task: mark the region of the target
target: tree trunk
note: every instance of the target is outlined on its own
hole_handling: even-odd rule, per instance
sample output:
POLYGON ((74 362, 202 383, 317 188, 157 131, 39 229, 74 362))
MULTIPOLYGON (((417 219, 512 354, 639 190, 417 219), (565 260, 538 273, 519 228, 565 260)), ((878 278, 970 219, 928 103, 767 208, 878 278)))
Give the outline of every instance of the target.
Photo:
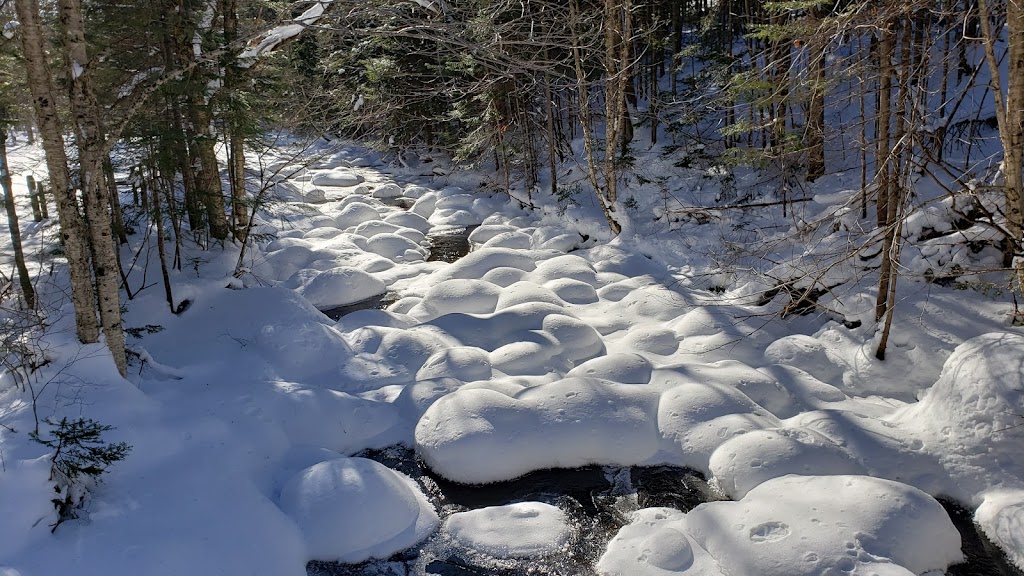
POLYGON ((112 161, 110 159, 109 154, 104 154, 103 163, 102 167, 107 191, 107 195, 110 205, 112 227, 117 236, 119 244, 123 245, 128 243, 127 236, 127 231, 124 224, 112 161))
MULTIPOLYGON (((245 176, 244 135, 235 113, 232 109, 228 114, 228 146, 230 189, 232 204, 232 220, 235 239, 245 243, 244 233, 247 227, 245 176)), ((224 44, 229 45, 237 40, 238 33, 237 0, 221 0, 221 9, 223 20, 224 44)), ((224 87, 229 98, 233 98, 239 84, 239 75, 233 62, 228 62, 224 69, 224 87)))
POLYGON ((8 167, 6 141, 7 137, 6 129, 0 135, 0 185, 2 189, 14 255, 16 268, 18 273, 20 287, 28 309, 34 309, 36 305, 36 300, 32 282, 27 269, 22 243, 11 178, 8 167))
POLYGON ((218 240, 226 240, 230 231, 227 219, 223 196, 222 184, 219 171, 219 163, 215 153, 216 139, 211 129, 212 116, 209 105, 198 103, 191 99, 188 105, 194 134, 194 143, 200 169, 196 179, 200 200, 205 208, 210 236, 218 240))
POLYGON ((63 136, 52 90, 52 85, 39 18, 38 0, 15 0, 15 7, 20 25, 20 38, 28 80, 52 189, 56 200, 64 252, 68 261, 72 296, 76 320, 76 335, 82 343, 96 342, 99 335, 99 327, 96 318, 96 302, 90 275, 88 249, 84 221, 79 211, 74 191, 71 187, 63 136))
POLYGON ((106 155, 104 134, 99 119, 99 108, 91 87, 83 17, 80 0, 58 0, 60 19, 63 30, 63 44, 70 83, 70 99, 80 163, 80 180, 88 222, 88 230, 93 252, 93 264, 102 330, 118 371, 123 376, 127 375, 124 335, 121 320, 117 254, 112 233, 109 209, 110 204, 103 181, 102 164, 106 155))
POLYGON ((36 194, 40 207, 43 220, 49 218, 48 207, 48 203, 44 186, 42 181, 36 181, 36 194))
POLYGON ((811 69, 811 90, 805 140, 808 155, 807 174, 806 179, 812 183, 824 174, 825 170, 824 137, 825 113, 824 61, 826 49, 819 38, 811 41, 808 47, 808 56, 811 60, 809 64, 811 69))
POLYGON ((36 189, 36 183, 34 177, 31 175, 26 175, 26 185, 29 192, 30 203, 33 214, 33 218, 35 222, 40 222, 43 218, 39 198, 36 189))
MULTIPOLYGON (((876 123, 876 191, 876 217, 879 230, 885 231, 891 224, 889 220, 890 186, 890 160, 889 137, 891 76, 892 72, 892 49, 891 32, 886 27, 881 30, 878 46, 879 80, 878 79, 879 101, 876 123)), ((875 320, 880 321, 885 314, 888 297, 887 290, 880 289, 876 298, 875 320)), ((883 259, 880 284, 887 286, 889 269, 888 247, 883 241, 883 259)))

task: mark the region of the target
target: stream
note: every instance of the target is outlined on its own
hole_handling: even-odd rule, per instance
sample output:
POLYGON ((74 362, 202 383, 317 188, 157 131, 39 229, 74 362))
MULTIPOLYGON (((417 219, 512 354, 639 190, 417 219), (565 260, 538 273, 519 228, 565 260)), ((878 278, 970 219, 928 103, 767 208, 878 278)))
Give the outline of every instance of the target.
MULTIPOLYGON (((442 521, 453 513, 526 501, 537 501, 557 506, 569 515, 573 530, 567 552, 530 558, 500 559, 456 546, 439 530, 417 546, 386 559, 372 560, 354 565, 317 561, 307 563, 307 573, 312 576, 596 576, 595 566, 609 541, 628 520, 629 513, 640 508, 668 507, 687 512, 702 503, 722 499, 698 471, 667 466, 643 467, 610 467, 592 466, 575 469, 556 469, 537 471, 511 481, 477 486, 458 484, 436 476, 417 459, 413 450, 397 446, 381 450, 366 451, 357 455, 378 461, 413 478, 438 511, 442 521)), ((961 534, 966 563, 949 567, 947 576, 1024 576, 974 525, 970 511, 949 499, 939 499, 961 534)))

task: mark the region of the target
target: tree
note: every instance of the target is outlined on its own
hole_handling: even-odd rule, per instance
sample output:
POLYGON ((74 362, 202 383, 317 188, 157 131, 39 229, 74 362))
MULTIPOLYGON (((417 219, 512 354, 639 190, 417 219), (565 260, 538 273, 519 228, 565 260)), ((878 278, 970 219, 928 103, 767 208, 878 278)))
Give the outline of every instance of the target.
MULTIPOLYGON (((995 102, 995 108, 1000 140, 1003 150, 1003 186, 1007 235, 1004 257, 1004 266, 1013 266, 1016 270, 1018 291, 1024 294, 1024 259, 1022 255, 1022 241, 1024 237, 1024 155, 1024 4, 1018 1, 1008 0, 999 3, 1006 29, 1007 71, 1004 90, 1002 77, 994 49, 998 36, 998 31, 993 29, 991 19, 1000 20, 996 14, 991 13, 988 0, 978 0, 979 18, 982 30, 985 60, 989 68, 991 92, 995 102)), ((1024 319, 1018 311, 1017 322, 1024 319)))
POLYGON ((7 138, 7 126, 4 120, 4 110, 0 108, 0 187, 3 193, 5 206, 19 282, 26 306, 30 309, 34 309, 36 305, 34 288, 27 269, 22 243, 11 177, 8 166, 6 142, 7 138))
POLYGON ((45 43, 39 19, 39 8, 37 0, 16 0, 14 4, 20 24, 19 34, 27 79, 42 143, 51 184, 57 206, 64 252, 68 261, 76 323, 76 334, 82 343, 97 342, 99 334, 99 325, 96 318, 96 302, 91 278, 85 222, 79 210, 75 193, 71 185, 68 164, 56 101, 53 94, 51 77, 44 48, 45 43))
POLYGON ((112 231, 109 200, 103 172, 103 163, 107 157, 105 133, 100 121, 100 111, 90 83, 90 62, 87 52, 84 21, 80 0, 59 0, 59 6, 64 55, 69 76, 70 101, 79 157, 79 184, 82 191, 88 223, 88 230, 92 253, 101 327, 119 373, 126 377, 127 367, 123 328, 121 322, 119 282, 119 264, 112 231))

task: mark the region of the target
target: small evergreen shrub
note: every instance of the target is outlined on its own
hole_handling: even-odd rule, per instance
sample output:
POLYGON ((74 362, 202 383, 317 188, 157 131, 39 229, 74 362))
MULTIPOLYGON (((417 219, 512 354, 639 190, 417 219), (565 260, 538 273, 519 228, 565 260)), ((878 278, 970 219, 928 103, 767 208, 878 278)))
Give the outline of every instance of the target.
POLYGON ((58 422, 48 419, 44 420, 51 428, 46 438, 36 432, 30 433, 31 439, 53 450, 50 480, 55 482, 56 497, 51 500, 58 513, 58 521, 51 526, 53 532, 65 520, 78 518, 77 511, 85 504, 90 483, 98 482, 109 466, 127 457, 132 448, 125 442, 110 443, 103 440, 102 434, 114 428, 91 419, 80 418, 70 421, 65 417, 58 422))

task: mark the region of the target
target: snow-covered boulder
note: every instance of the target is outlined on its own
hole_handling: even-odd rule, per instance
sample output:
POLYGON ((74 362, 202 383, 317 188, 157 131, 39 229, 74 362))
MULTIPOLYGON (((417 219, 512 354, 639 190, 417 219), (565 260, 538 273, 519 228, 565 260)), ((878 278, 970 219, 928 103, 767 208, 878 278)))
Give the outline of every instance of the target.
POLYGON ((414 545, 425 538, 437 528, 439 520, 435 510, 411 479, 374 461, 361 458, 344 458, 319 463, 303 470, 284 486, 280 499, 281 509, 294 520, 305 537, 311 559, 356 563, 372 558, 383 558, 414 545))
POLYGON ((589 464, 630 465, 642 463, 655 454, 659 446, 656 414, 658 396, 642 387, 618 384, 591 378, 568 378, 526 389, 512 396, 486 389, 463 389, 438 399, 420 419, 415 431, 416 451, 432 469, 444 477, 463 483, 480 484, 512 479, 539 469, 585 466, 589 464))
POLYGON ((737 502, 715 502, 700 506, 685 516, 686 531, 716 559, 727 574, 757 574, 761 576, 807 576, 838 573, 922 574, 932 570, 943 570, 951 564, 962 561, 959 533, 940 504, 924 492, 902 483, 864 476, 798 476, 790 475, 763 483, 737 502), (905 570, 889 571, 890 564, 900 566, 905 570))
POLYGON ((665 449, 679 458, 678 464, 705 472, 709 472, 709 461, 712 453, 730 438, 758 429, 779 427, 781 422, 742 393, 729 386, 708 383, 688 382, 671 388, 662 395, 657 418, 658 425, 666 443, 665 449))
POLYGON ((456 545, 497 558, 518 558, 553 554, 562 551, 569 541, 571 530, 566 514, 555 506, 539 502, 520 502, 503 506, 494 506, 453 514, 445 521, 443 530, 456 545))
POLYGON ((597 565, 598 573, 607 576, 668 576, 680 574, 699 576, 728 576, 719 569, 715 559, 686 533, 684 524, 684 514, 678 510, 666 508, 647 508, 631 513, 629 524, 623 526, 609 544, 597 565))
POLYGON ((825 574, 873 574, 881 576, 908 576, 941 570, 961 560, 960 535, 939 503, 923 492, 901 483, 863 476, 790 476, 768 481, 751 491, 740 501, 706 503, 687 513, 665 508, 638 510, 610 543, 597 568, 603 574, 618 576, 666 576, 670 574, 786 576, 817 576, 825 574))
POLYGON ((306 284, 298 290, 305 298, 318 308, 324 309, 358 302, 385 293, 387 289, 383 282, 370 274, 359 269, 350 267, 338 267, 322 272, 315 276, 306 284))
POLYGON ((403 196, 403 191, 402 187, 394 183, 385 183, 372 190, 372 196, 375 198, 384 199, 397 198, 403 196))
POLYGON ((865 468, 825 436, 812 430, 800 428, 773 430, 755 430, 732 438, 724 443, 712 454, 709 465, 716 484, 724 493, 735 499, 740 499, 753 488, 765 481, 790 474, 822 476, 833 475, 866 474, 865 468))
POLYGON ((377 209, 367 204, 360 202, 353 202, 343 208, 340 213, 336 216, 335 220, 337 227, 343 229, 359 225, 365 222, 377 220, 381 218, 380 214, 377 209))
POLYGON ((361 184, 365 179, 359 174, 347 169, 341 168, 337 168, 314 173, 311 179, 312 184, 318 186, 351 187, 361 184))

